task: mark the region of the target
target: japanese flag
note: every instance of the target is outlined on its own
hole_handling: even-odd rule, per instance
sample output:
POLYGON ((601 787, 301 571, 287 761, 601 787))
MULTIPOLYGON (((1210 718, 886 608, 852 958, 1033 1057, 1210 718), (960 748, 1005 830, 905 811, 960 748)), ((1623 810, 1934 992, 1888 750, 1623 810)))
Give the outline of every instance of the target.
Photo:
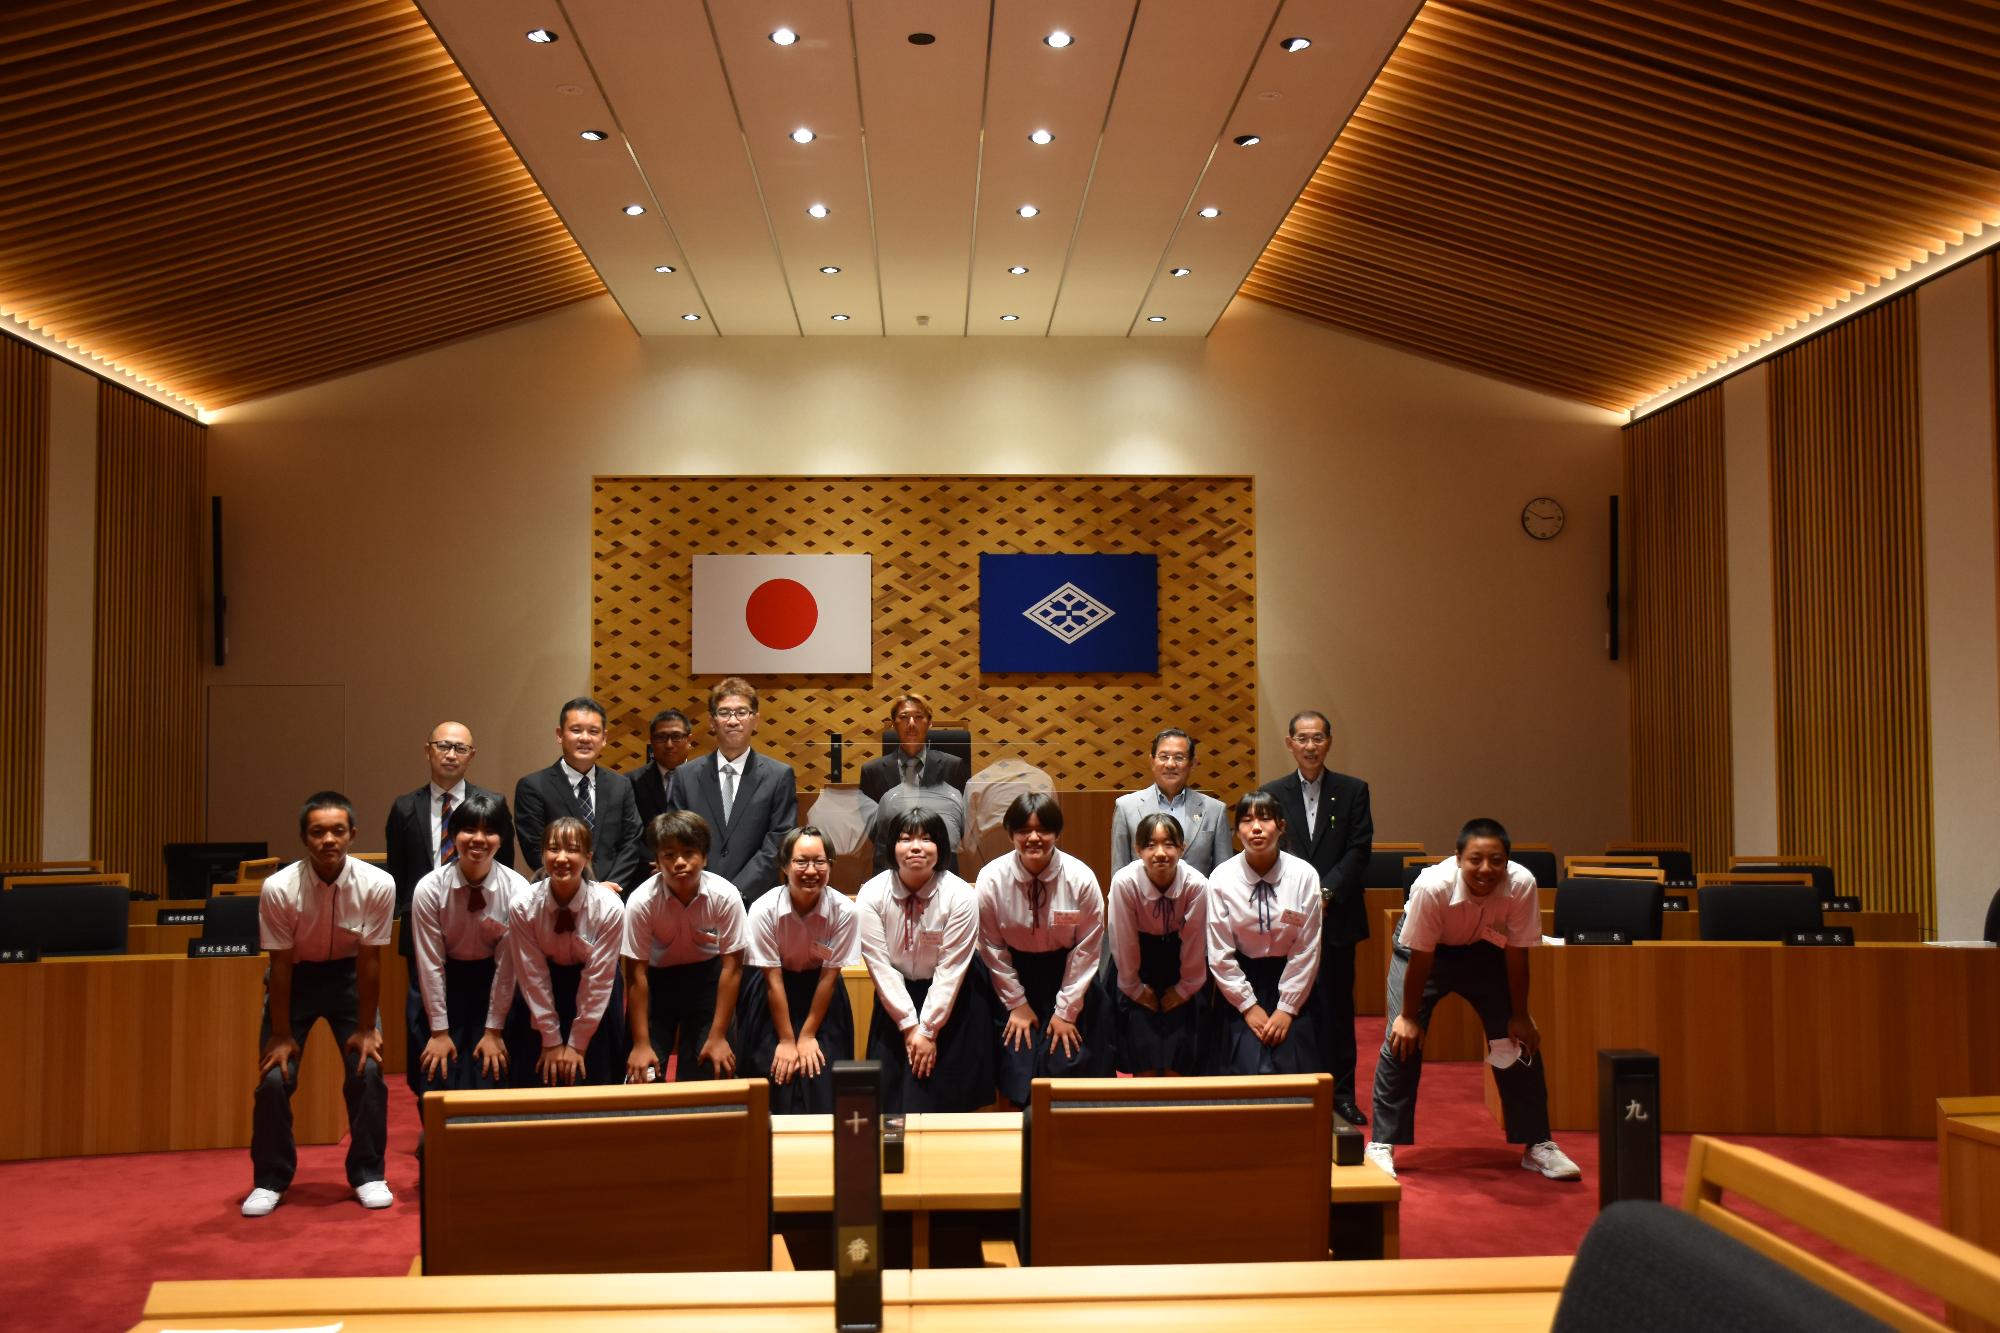
POLYGON ((872 557, 865 555, 823 556, 775 555, 694 555, 692 671, 696 674, 765 673, 869 673, 872 669, 872 557))

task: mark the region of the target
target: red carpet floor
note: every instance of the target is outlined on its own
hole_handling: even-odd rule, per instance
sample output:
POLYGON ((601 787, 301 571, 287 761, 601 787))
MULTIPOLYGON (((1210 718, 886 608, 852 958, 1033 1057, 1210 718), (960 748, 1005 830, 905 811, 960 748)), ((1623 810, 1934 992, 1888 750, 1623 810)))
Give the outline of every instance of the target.
MULTIPOLYGON (((0 1269, 0 1328, 118 1330, 136 1322, 151 1282, 161 1279, 390 1275, 405 1273, 418 1248, 414 1105, 398 1079, 392 1084, 389 1179, 400 1195, 392 1209, 371 1213, 359 1207, 345 1186, 340 1145, 303 1149, 297 1182, 275 1213, 261 1220, 242 1219, 236 1208, 249 1186, 248 1154, 240 1150, 55 1160, 0 1165, 0 1245, 13 1259, 0 1269)), ((1559 1141, 1585 1172, 1584 1184, 1559 1184, 1525 1171, 1481 1103, 1479 1065, 1438 1063, 1424 1072, 1416 1146, 1400 1150, 1402 1251, 1405 1258, 1571 1254, 1596 1213, 1596 1138, 1573 1135, 1559 1141)), ((1939 1221, 1936 1151, 1930 1140, 1745 1138, 1748 1142, 1935 1224, 1939 1221)), ((1666 1200, 1678 1203, 1689 1140, 1678 1135, 1666 1138, 1663 1162, 1666 1200)), ((1382 1020, 1360 1022, 1362 1088, 1369 1087, 1382 1020)), ((1897 1284, 1883 1283, 1909 1300, 1913 1294, 1897 1284)))

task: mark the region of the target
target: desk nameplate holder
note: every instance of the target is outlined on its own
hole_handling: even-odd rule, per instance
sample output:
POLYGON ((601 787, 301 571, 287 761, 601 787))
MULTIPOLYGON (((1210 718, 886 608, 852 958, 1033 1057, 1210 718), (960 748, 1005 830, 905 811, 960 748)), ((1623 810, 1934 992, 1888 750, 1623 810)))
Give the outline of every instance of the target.
POLYGON ((1821 908, 1823 913, 1859 913, 1862 909, 1859 896, 1837 895, 1821 898, 1821 908))
POLYGON ((1566 938, 1566 944, 1588 946, 1605 945, 1628 945, 1632 943, 1631 939, 1624 931, 1608 930, 1597 930, 1593 931, 1573 931, 1566 938))
POLYGON ((882 1116, 882 1171, 886 1174, 901 1174, 905 1171, 906 1157, 906 1116, 902 1114, 882 1116))
POLYGON ((205 926, 205 909, 163 909, 158 912, 155 924, 162 926, 205 926))
POLYGON ((1679 912, 1684 913, 1691 910, 1688 896, 1684 894, 1668 894, 1663 896, 1662 903, 1662 910, 1666 912, 1679 912))
POLYGON ((212 941, 196 937, 187 942, 187 958, 227 957, 253 957, 261 952, 259 945, 252 941, 212 941))
POLYGON ((11 947, 0 950, 0 964, 17 963, 32 963, 40 961, 40 951, 38 946, 11 947))
POLYGON ((1851 946, 1854 942, 1852 927, 1827 927, 1819 930, 1788 932, 1784 941, 1787 946, 1851 946))
POLYGON ((836 1328, 842 1333, 874 1333, 882 1327, 882 1283, 881 1266, 882 1220, 881 1176, 882 1164, 881 1067, 878 1061, 836 1061, 832 1069, 834 1102, 833 1167, 833 1226, 836 1328))

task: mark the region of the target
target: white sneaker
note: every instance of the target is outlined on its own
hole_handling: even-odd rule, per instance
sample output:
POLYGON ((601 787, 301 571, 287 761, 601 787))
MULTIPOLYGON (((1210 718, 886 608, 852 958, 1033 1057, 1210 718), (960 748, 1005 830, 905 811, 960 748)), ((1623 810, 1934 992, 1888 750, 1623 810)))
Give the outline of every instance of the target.
POLYGON ((1397 1177, 1393 1156, 1393 1145, 1385 1142, 1369 1142, 1365 1149, 1365 1161, 1376 1166, 1393 1179, 1397 1177))
POLYGON ((260 1187, 253 1189, 241 1204, 241 1214, 245 1217, 261 1217, 269 1214, 278 1206, 282 1197, 280 1192, 260 1187))
POLYGON ((394 1201, 394 1195, 385 1181, 379 1180, 363 1183, 355 1188, 355 1195, 365 1209, 382 1209, 391 1206, 394 1201))
POLYGON ((1549 1179, 1562 1180, 1582 1180, 1581 1169, 1551 1140, 1531 1145, 1525 1151, 1520 1163, 1523 1169, 1538 1172, 1549 1179))

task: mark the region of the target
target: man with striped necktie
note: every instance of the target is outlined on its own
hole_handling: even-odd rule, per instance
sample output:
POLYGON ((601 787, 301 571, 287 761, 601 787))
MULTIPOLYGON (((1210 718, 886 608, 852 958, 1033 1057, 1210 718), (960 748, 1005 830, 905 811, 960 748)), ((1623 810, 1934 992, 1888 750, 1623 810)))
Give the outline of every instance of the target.
POLYGON ((567 701, 560 710, 557 734, 563 756, 547 768, 526 775, 518 781, 513 804, 522 857, 531 873, 542 869, 542 835, 549 822, 565 816, 580 818, 592 828, 594 849, 589 876, 622 895, 626 886, 637 886, 647 862, 632 784, 622 775, 597 765, 606 740, 605 709, 592 698, 580 696, 567 701))

